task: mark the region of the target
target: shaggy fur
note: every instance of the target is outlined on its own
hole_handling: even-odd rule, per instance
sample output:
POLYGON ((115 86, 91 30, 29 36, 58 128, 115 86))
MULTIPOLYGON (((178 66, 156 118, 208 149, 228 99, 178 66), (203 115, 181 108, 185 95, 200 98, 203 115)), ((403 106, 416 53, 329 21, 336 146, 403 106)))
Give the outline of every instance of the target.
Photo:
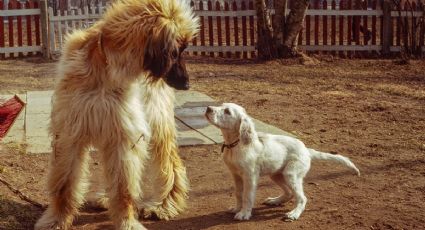
MULTIPOLYGON (((143 164, 148 156, 148 145, 151 135, 150 123, 146 118, 142 90, 139 84, 160 84, 175 63, 174 59, 182 44, 187 44, 197 31, 198 24, 188 5, 178 0, 121 0, 115 2, 100 21, 86 31, 76 31, 68 37, 58 68, 59 81, 53 95, 50 131, 53 138, 48 181, 48 188, 50 199, 49 207, 35 225, 35 229, 68 229, 72 223, 73 218, 84 199, 84 195, 87 189, 87 164, 89 157, 87 150, 92 145, 101 153, 107 192, 109 199, 109 209, 110 215, 117 229, 145 229, 138 221, 137 206, 141 193, 141 183, 143 164)), ((172 171, 161 185, 168 185, 161 191, 161 197, 165 199, 165 203, 174 203, 163 207, 173 214, 185 204, 178 197, 186 197, 186 187, 184 169, 175 151, 162 152, 159 146, 161 154, 157 160, 166 173, 172 171)), ((171 150, 175 142, 173 138, 174 122, 163 124, 171 135, 162 138, 171 150)), ((156 98, 154 103, 158 103, 162 98, 156 98)), ((156 129, 153 134, 158 137, 156 129)))
POLYGON ((286 219, 291 221, 298 219, 301 214, 304 210, 307 200, 304 194, 303 187, 303 180, 310 168, 311 159, 326 160, 341 164, 356 172, 356 174, 361 175, 359 171, 356 167, 347 157, 320 152, 306 147, 301 141, 295 138, 287 136, 273 135, 264 133, 256 132, 253 122, 241 106, 231 103, 225 103, 219 107, 207 107, 206 116, 209 122, 221 129, 224 139, 224 161, 232 173, 235 182, 236 194, 236 207, 232 210, 235 214, 234 218, 238 220, 246 220, 250 219, 258 183, 259 177, 263 175, 268 175, 284 192, 281 196, 268 198, 264 203, 268 205, 278 205, 288 202, 295 196, 296 202, 296 208, 286 214, 286 219))
POLYGON ((154 165, 153 169, 158 169, 155 174, 157 176, 154 191, 159 191, 153 199, 160 201, 159 205, 143 207, 144 215, 146 217, 153 215, 161 219, 168 219, 174 217, 183 211, 186 206, 186 202, 189 186, 185 168, 178 154, 177 137, 177 131, 175 127, 174 110, 174 100, 175 102, 174 92, 169 86, 162 81, 156 83, 147 85, 144 90, 143 100, 148 122, 152 130, 150 146, 154 165))

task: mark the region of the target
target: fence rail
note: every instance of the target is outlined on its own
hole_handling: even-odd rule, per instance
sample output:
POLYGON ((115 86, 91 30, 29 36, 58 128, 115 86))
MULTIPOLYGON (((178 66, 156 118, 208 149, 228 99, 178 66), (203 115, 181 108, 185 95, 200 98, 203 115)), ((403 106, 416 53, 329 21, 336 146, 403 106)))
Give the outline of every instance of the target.
POLYGON ((103 13, 107 7, 101 0, 98 5, 90 7, 86 6, 82 9, 73 10, 67 11, 62 11, 58 10, 55 14, 52 7, 49 7, 49 30, 50 50, 51 54, 59 54, 62 48, 66 35, 74 30, 78 29, 82 29, 86 28, 90 26, 102 17, 103 13))
POLYGON ((25 2, 14 0, 9 1, 8 6, 8 10, 3 10, 3 1, 0 0, 0 58, 13 57, 18 57, 34 55, 40 53, 42 49, 41 45, 40 24, 40 9, 37 1, 29 0, 25 2))
MULTIPOLYGON (((369 0, 365 2, 358 0, 314 0, 307 11, 302 31, 300 31, 297 42, 299 48, 307 52, 336 54, 352 56, 357 55, 379 55, 385 48, 385 39, 389 40, 388 49, 391 53, 403 51, 406 40, 406 33, 414 39, 413 45, 421 52, 425 52, 424 41, 425 22, 423 0, 400 6, 391 6, 389 13, 385 13, 378 0, 369 0), (416 27, 420 28, 416 31, 412 31, 416 27), (389 35, 384 37, 384 32, 389 35)), ((256 57, 257 28, 256 13, 253 0, 221 0, 217 1, 209 0, 193 0, 189 2, 200 19, 200 30, 198 36, 192 41, 187 50, 190 55, 203 55, 225 57, 252 58, 256 57)), ((0 58, 35 54, 41 52, 40 19, 40 9, 36 0, 29 0, 22 4, 16 0, 11 0, 7 10, 2 10, 3 2, 0 0, 0 58)), ((64 43, 66 34, 74 30, 89 27, 101 17, 107 6, 101 3, 98 5, 65 11, 53 11, 52 7, 48 9, 48 29, 45 36, 46 43, 43 42, 51 54, 59 54, 64 43)), ((270 8, 270 13, 273 17, 274 10, 270 8)))

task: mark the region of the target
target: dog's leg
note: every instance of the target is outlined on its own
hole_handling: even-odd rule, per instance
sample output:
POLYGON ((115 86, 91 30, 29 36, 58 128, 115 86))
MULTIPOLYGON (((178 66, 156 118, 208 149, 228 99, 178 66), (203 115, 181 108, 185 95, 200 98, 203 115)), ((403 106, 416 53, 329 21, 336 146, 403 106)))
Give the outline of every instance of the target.
POLYGON ((236 206, 230 209, 229 211, 233 213, 237 213, 241 210, 242 206, 242 201, 243 183, 242 179, 239 175, 232 173, 235 185, 235 190, 236 206))
POLYGON ((143 167, 143 163, 147 155, 146 144, 142 143, 136 144, 134 147, 130 146, 130 142, 123 137, 117 135, 116 140, 120 140, 120 142, 112 143, 108 146, 102 149, 103 159, 105 168, 104 170, 107 186, 106 192, 107 191, 109 198, 109 210, 111 218, 115 225, 115 229, 145 229, 142 224, 138 221, 137 208, 137 202, 141 195, 141 176, 143 167))
POLYGON ((158 175, 155 181, 154 188, 157 193, 156 201, 158 205, 143 207, 143 214, 145 218, 154 217, 167 220, 176 216, 182 212, 186 207, 186 201, 188 197, 189 185, 189 181, 186 174, 186 169, 178 153, 177 139, 177 133, 174 115, 174 92, 164 81, 160 80, 154 83, 143 85, 145 95, 143 96, 145 112, 151 129, 151 136, 150 149, 152 157, 152 161, 158 175))
POLYGON ((48 179, 48 189, 50 197, 50 202, 47 209, 35 225, 35 230, 48 229, 68 229, 72 223, 74 215, 76 214, 80 205, 82 204, 87 187, 86 177, 88 169, 87 170, 89 156, 87 152, 85 152, 85 145, 81 143, 77 143, 66 139, 68 137, 63 134, 52 142, 53 147, 53 151, 51 155, 48 179))
POLYGON ((307 202, 307 198, 304 194, 303 187, 303 179, 309 168, 304 164, 300 162, 289 162, 284 170, 284 176, 289 186, 292 190, 295 196, 296 202, 296 207, 291 211, 286 214, 286 218, 285 220, 289 221, 293 221, 298 219, 301 214, 304 210, 307 202))
POLYGON ((293 196, 292 193, 291 189, 287 186, 287 182, 286 182, 284 177, 283 174, 276 174, 269 177, 280 187, 281 187, 284 193, 281 195, 277 197, 268 197, 263 203, 263 204, 275 206, 280 205, 283 203, 285 203, 291 200, 293 196))
POLYGON ((244 175, 243 178, 243 186, 242 203, 242 207, 240 211, 234 216, 235 219, 240 220, 249 220, 251 216, 252 209, 254 204, 257 185, 259 175, 244 175))

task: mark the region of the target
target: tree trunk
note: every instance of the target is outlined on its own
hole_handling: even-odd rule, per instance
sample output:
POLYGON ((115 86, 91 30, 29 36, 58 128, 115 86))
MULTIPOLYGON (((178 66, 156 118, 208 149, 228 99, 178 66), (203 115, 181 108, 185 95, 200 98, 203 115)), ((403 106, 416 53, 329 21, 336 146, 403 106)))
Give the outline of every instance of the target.
POLYGON ((297 42, 296 42, 304 20, 306 11, 309 5, 309 0, 293 0, 291 6, 291 10, 286 20, 283 33, 283 39, 282 44, 278 46, 279 50, 279 56, 284 57, 290 57, 299 56, 299 53, 297 49, 297 42))
POLYGON ((265 0, 256 0, 257 22, 257 28, 258 38, 257 45, 258 55, 260 59, 265 60, 269 60, 277 57, 277 54, 273 39, 273 29, 271 23, 270 15, 267 9, 266 5, 265 0))
POLYGON ((273 20, 273 34, 276 44, 283 44, 283 35, 286 22, 286 15, 285 15, 287 8, 287 4, 288 0, 274 0, 274 6, 275 12, 273 20))

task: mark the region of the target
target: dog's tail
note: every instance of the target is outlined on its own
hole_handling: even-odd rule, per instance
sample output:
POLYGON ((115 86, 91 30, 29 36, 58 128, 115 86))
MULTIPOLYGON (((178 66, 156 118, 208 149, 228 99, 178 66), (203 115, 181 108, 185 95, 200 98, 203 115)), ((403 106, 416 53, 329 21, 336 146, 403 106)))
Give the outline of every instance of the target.
POLYGON ((322 152, 312 149, 308 149, 310 154, 311 158, 317 160, 323 160, 335 162, 343 165, 351 169, 356 172, 358 176, 360 176, 360 172, 358 168, 350 161, 350 159, 344 156, 337 154, 333 154, 322 152))

